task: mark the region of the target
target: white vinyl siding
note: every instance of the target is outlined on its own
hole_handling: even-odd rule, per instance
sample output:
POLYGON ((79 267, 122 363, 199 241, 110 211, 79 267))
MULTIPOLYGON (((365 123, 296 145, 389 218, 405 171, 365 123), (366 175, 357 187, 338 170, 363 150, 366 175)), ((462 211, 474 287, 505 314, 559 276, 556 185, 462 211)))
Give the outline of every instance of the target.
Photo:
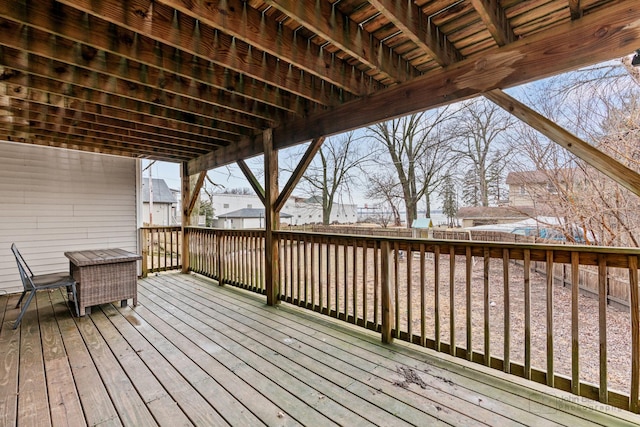
POLYGON ((0 142, 0 293, 21 291, 22 287, 10 246, 14 241, 35 273, 69 270, 68 260, 62 253, 71 250, 106 248, 120 248, 132 251, 137 251, 136 174, 136 160, 123 158, 19 144, 0 142))

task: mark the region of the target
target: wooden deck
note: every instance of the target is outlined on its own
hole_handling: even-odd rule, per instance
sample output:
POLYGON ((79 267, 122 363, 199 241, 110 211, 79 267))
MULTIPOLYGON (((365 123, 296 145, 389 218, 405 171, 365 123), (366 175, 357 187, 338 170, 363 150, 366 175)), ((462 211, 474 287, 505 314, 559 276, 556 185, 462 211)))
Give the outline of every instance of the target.
POLYGON ((266 307, 264 298, 190 275, 164 274, 139 281, 139 306, 122 308, 109 304, 94 309, 91 315, 80 319, 71 317, 62 292, 41 292, 17 330, 10 329, 19 311, 14 308, 18 295, 0 296, 0 426, 52 425, 124 425, 131 426, 228 425, 379 425, 390 426, 413 425, 581 425, 639 425, 639 416, 456 359, 399 342, 383 346, 377 334, 284 304, 278 308, 266 307))

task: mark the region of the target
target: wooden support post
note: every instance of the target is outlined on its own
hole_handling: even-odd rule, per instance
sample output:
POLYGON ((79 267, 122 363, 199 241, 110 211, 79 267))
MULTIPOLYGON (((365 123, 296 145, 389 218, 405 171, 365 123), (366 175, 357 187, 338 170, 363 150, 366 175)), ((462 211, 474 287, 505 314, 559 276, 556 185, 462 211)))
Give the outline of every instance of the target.
POLYGON ((182 237, 182 273, 189 273, 189 245, 188 234, 186 229, 190 224, 190 213, 189 208, 191 200, 189 176, 188 171, 187 163, 183 162, 181 166, 181 203, 183 211, 181 219, 182 237))
POLYGON ((382 241, 380 246, 381 250, 381 299, 382 317, 381 321, 382 325, 382 343, 390 343, 393 341, 394 317, 394 307, 392 299, 392 289, 390 277, 390 246, 388 241, 382 241))
POLYGON ((274 237, 273 232, 279 230, 279 213, 276 211, 275 206, 279 191, 278 182, 278 153, 273 147, 272 129, 268 129, 263 132, 265 173, 265 275, 267 299, 267 305, 275 305, 279 303, 280 287, 278 240, 274 237))

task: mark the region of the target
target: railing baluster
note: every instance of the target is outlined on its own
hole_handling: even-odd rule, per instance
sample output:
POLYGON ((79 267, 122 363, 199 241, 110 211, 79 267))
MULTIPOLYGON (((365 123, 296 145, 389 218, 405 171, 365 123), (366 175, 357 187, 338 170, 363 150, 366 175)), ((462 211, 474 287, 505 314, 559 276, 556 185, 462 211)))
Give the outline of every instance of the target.
POLYGON ((296 279, 297 289, 297 305, 300 306, 304 300, 301 295, 302 295, 302 284, 303 286, 302 279, 302 252, 301 243, 302 243, 300 238, 296 239, 297 261, 297 275, 296 279))
POLYGON ((354 238, 352 251, 353 255, 352 266, 352 296, 353 314, 354 324, 358 325, 358 283, 357 276, 358 268, 357 264, 358 254, 358 241, 354 238))
POLYGON ((524 360, 525 358, 524 375, 525 379, 531 379, 531 295, 530 272, 530 249, 524 249, 524 263, 523 267, 524 271, 524 300, 525 322, 525 341, 524 343, 525 351, 524 360))
POLYGON ((167 236, 167 230, 165 229, 163 229, 163 235, 162 233, 163 239, 163 246, 162 244, 164 255, 164 262, 163 271, 166 271, 167 269, 167 252, 166 248, 167 236))
POLYGON ((440 247, 436 246, 434 250, 434 327, 435 333, 434 331, 435 350, 440 351, 440 321, 439 298, 439 285, 440 277, 439 273, 440 269, 440 247))
POLYGON ((637 256, 628 256, 629 270, 630 300, 631 336, 631 360, 632 358, 630 401, 629 407, 632 412, 639 412, 639 401, 640 375, 640 318, 638 270, 638 260, 637 256))
POLYGON ((363 242, 362 270, 362 281, 363 285, 362 288, 363 324, 365 328, 367 327, 368 317, 368 297, 369 293, 368 288, 368 253, 369 249, 368 247, 368 243, 365 239, 363 242))
POLYGON ((394 267, 393 269, 394 273, 394 296, 395 306, 394 310, 395 314, 395 322, 394 320, 395 332, 394 337, 399 338, 400 336, 400 317, 399 278, 399 243, 394 241, 393 261, 394 267))
POLYGON ((483 278, 484 292, 483 296, 484 302, 484 362, 486 366, 490 366, 491 357, 490 348, 490 301, 489 282, 490 256, 489 247, 484 247, 483 278))
POLYGON ((554 255, 553 251, 546 251, 546 308, 547 314, 546 318, 547 338, 547 386, 554 387, 554 349, 553 345, 554 337, 553 326, 554 322, 553 303, 553 277, 554 255))
POLYGON ((424 347, 426 346, 426 287, 425 278, 426 274, 425 269, 425 244, 420 242, 420 286, 421 312, 420 316, 421 320, 421 336, 420 345, 424 347))
POLYGON ((339 276, 340 278, 339 269, 339 253, 340 245, 338 241, 334 246, 334 291, 335 305, 334 303, 335 311, 335 317, 337 318, 339 314, 339 276))
POLYGON ((380 274, 380 259, 379 242, 374 240, 373 245, 374 274, 374 322, 377 326, 379 323, 379 296, 380 274))
POLYGON ((465 273, 466 295, 466 337, 467 355, 466 353, 467 360, 473 360, 473 352, 472 335, 473 337, 472 328, 472 282, 472 264, 473 260, 471 247, 467 245, 465 252, 465 273))
POLYGON ((380 246, 381 250, 381 288, 382 330, 382 341, 385 343, 391 343, 393 339, 392 332, 394 328, 392 323, 394 318, 392 298, 392 291, 390 279, 390 244, 386 241, 382 241, 380 246))
POLYGON ((606 327, 607 323, 606 319, 607 311, 607 275, 606 260, 603 255, 598 255, 598 291, 599 319, 599 349, 600 361, 599 401, 603 403, 608 403, 607 370, 607 334, 606 327))
POLYGON ((306 235, 303 239, 303 256, 304 262, 303 260, 304 272, 304 306, 308 308, 309 292, 309 267, 310 262, 308 254, 308 238, 306 235))
POLYGON ((456 351, 456 346, 455 333, 456 329, 455 324, 455 307, 456 309, 455 300, 455 268, 456 264, 455 247, 451 245, 449 253, 449 293, 450 301, 449 299, 450 315, 450 354, 455 357, 456 351))
POLYGON ((348 282, 349 284, 348 277, 348 256, 349 250, 347 242, 345 240, 343 247, 343 300, 344 320, 348 321, 349 316, 348 315, 348 304, 349 301, 348 296, 348 282))
POLYGON ((330 292, 331 286, 330 277, 331 277, 330 273, 331 269, 330 254, 330 244, 327 239, 325 248, 326 254, 326 283, 325 282, 326 288, 326 306, 327 312, 326 314, 330 315, 331 310, 330 309, 331 304, 330 297, 330 292))
POLYGON ((504 334, 503 367, 504 372, 510 373, 510 309, 509 262, 510 255, 508 249, 503 249, 503 262, 504 306, 504 334))
POLYGON ((408 341, 413 343, 413 337, 412 322, 413 318, 412 305, 412 290, 413 286, 412 275, 412 247, 408 245, 406 253, 406 273, 407 299, 406 297, 407 305, 407 327, 408 341))

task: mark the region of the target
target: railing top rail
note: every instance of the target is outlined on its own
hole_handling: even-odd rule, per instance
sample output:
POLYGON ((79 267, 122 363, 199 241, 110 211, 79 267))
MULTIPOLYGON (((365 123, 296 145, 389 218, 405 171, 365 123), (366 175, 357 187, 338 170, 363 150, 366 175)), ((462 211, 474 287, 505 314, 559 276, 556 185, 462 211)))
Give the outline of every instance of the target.
POLYGON ((177 225, 172 225, 170 226, 143 226, 139 228, 142 230, 181 230, 181 226, 177 225))
POLYGON ((418 251, 422 245, 427 252, 432 252, 434 247, 439 246, 442 253, 447 253, 452 246, 456 254, 464 255, 467 247, 471 247, 473 256, 483 256, 487 247, 491 258, 504 258, 503 249, 509 250, 509 259, 524 259, 524 251, 529 251, 532 261, 545 261, 547 251, 554 251, 554 262, 571 263, 571 253, 580 253, 580 265, 598 265, 598 256, 605 256, 608 266, 615 267, 628 268, 628 256, 640 256, 640 248, 607 247, 580 245, 545 244, 512 242, 498 242, 459 240, 438 240, 434 239, 338 234, 304 232, 279 230, 273 232, 277 236, 298 239, 313 239, 322 242, 352 242, 356 240, 360 242, 386 242, 397 244, 401 250, 412 249, 418 251))

